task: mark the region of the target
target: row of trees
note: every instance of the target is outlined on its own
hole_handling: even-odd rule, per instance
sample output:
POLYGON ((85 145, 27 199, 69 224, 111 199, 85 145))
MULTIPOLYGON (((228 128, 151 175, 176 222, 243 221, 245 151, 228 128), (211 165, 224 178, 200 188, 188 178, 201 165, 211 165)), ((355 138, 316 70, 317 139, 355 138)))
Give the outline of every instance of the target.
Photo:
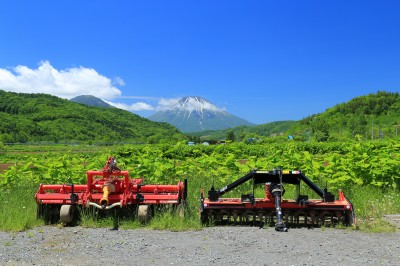
POLYGON ((301 138, 308 139, 312 138, 318 141, 337 141, 349 139, 366 139, 389 138, 398 138, 398 126, 400 123, 400 97, 399 93, 383 92, 358 97, 348 102, 337 105, 320 114, 310 116, 302 120, 290 130, 294 134, 300 135, 301 138))
POLYGON ((48 142, 82 142, 80 143, 99 142, 113 143, 120 142, 139 142, 154 143, 173 142, 184 140, 185 136, 174 127, 168 124, 155 122, 143 118, 130 112, 115 108, 110 108, 92 107, 76 103, 53 96, 42 94, 22 94, 0 91, 0 113, 2 118, 0 121, 0 142, 7 143, 48 142))
POLYGON ((157 123, 120 109, 93 107, 76 103, 53 96, 42 94, 22 94, 5 92, 0 90, 0 142, 7 143, 48 142, 63 143, 67 142, 92 143, 116 143, 120 142, 139 143, 174 143, 188 139, 197 143, 206 141, 212 144, 222 140, 233 142, 255 142, 250 140, 269 142, 286 140, 287 136, 292 135, 297 141, 342 141, 350 139, 368 139, 397 138, 399 134, 400 112, 400 93, 381 92, 355 98, 347 103, 337 105, 320 114, 310 116, 299 121, 279 121, 262 125, 237 127, 219 131, 194 133, 189 136, 185 136, 174 127, 166 123, 157 123))
POLYGON ((400 97, 399 93, 394 93, 381 91, 377 93, 358 97, 346 103, 339 104, 329 109, 324 113, 312 115, 299 121, 279 121, 251 127, 245 126, 211 132, 201 132, 193 134, 190 138, 195 142, 215 140, 227 140, 231 142, 245 142, 249 143, 260 142, 279 142, 286 141, 289 136, 293 136, 295 141, 315 141, 319 142, 332 141, 361 140, 389 139, 398 138, 400 135, 399 127, 400 121, 400 97))

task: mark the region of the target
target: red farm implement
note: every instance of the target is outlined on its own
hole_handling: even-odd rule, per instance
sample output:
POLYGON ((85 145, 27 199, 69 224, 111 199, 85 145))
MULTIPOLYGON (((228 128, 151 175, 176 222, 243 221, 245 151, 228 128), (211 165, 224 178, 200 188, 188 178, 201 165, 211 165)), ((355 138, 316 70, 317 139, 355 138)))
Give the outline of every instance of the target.
POLYGON ((349 226, 355 223, 355 217, 352 204, 340 189, 336 201, 335 196, 325 189, 321 189, 300 171, 284 171, 279 169, 270 171, 254 170, 230 184, 216 191, 214 185, 208 192, 208 197, 205 198, 203 190, 201 194, 201 206, 200 211, 202 223, 214 222, 218 224, 231 223, 260 225, 269 224, 275 225, 276 231, 287 231, 288 225, 295 226, 317 226, 340 223, 344 225, 349 226), (253 185, 253 193, 242 195, 241 198, 222 198, 221 196, 243 184, 248 181, 252 181, 253 185), (309 199, 307 195, 300 195, 300 185, 302 181, 321 198, 319 199, 309 199), (285 192, 284 184, 295 185, 294 193, 295 195, 294 199, 282 199, 285 192), (256 184, 261 184, 265 186, 265 198, 254 198, 254 189, 256 184))
POLYGON ((110 157, 104 167, 100 170, 93 170, 87 171, 87 184, 64 184, 50 185, 40 184, 39 188, 35 196, 37 204, 37 210, 38 218, 44 219, 46 223, 55 223, 59 221, 65 224, 74 224, 79 216, 81 210, 92 210, 97 213, 105 214, 112 209, 117 211, 122 216, 136 217, 142 222, 147 222, 151 217, 153 212, 157 209, 167 206, 171 206, 178 207, 186 201, 187 193, 187 184, 186 180, 175 185, 154 185, 144 184, 144 178, 130 178, 128 171, 121 170, 117 167, 115 158, 110 157))

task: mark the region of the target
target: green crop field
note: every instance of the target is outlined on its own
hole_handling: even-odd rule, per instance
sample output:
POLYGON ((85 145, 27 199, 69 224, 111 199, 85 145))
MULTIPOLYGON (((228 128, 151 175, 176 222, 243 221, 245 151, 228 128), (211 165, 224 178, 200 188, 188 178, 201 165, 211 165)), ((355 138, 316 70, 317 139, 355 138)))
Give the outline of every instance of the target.
MULTIPOLYGON (((40 183, 49 184, 66 183, 69 177, 76 183, 85 183, 87 170, 101 169, 109 156, 113 156, 117 159, 118 167, 129 171, 132 177, 144 177, 147 184, 176 184, 179 180, 188 179, 189 195, 189 202, 184 220, 168 214, 156 218, 149 226, 153 228, 179 230, 201 228, 198 211, 200 203, 199 199, 201 188, 208 190, 213 183, 216 188, 225 186, 255 168, 269 170, 276 168, 292 170, 301 170, 321 188, 327 187, 334 195, 340 187, 352 202, 356 211, 357 223, 356 229, 379 231, 396 230, 381 221, 383 214, 400 213, 400 144, 394 140, 382 141, 326 143, 289 142, 274 144, 251 145, 240 143, 207 146, 199 145, 189 146, 182 144, 125 145, 105 147, 83 146, 3 146, 0 155, 0 201, 2 205, 0 209, 0 230, 23 230, 43 223, 36 220, 36 206, 34 195, 40 183)), ((227 195, 237 197, 246 192, 247 186, 243 186, 227 195)), ((91 226, 99 226, 85 218, 82 225, 91 226)), ((129 226, 127 222, 120 222, 129 226)))

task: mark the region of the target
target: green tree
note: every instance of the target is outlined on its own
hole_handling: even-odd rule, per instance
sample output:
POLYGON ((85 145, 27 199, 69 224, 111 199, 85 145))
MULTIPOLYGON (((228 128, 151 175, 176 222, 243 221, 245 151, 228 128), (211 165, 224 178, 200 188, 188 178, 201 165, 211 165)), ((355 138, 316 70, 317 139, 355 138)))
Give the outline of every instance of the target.
POLYGON ((235 142, 235 135, 233 131, 234 130, 229 130, 227 133, 226 137, 226 141, 235 142))

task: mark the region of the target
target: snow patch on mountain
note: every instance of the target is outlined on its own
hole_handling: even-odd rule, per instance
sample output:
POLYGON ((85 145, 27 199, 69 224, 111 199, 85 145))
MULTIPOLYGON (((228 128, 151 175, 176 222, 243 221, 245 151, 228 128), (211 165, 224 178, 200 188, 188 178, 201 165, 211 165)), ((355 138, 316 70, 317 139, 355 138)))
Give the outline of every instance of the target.
POLYGON ((205 110, 207 110, 215 112, 224 112, 223 108, 219 108, 213 104, 209 102, 203 98, 198 96, 189 96, 175 99, 161 100, 159 103, 160 106, 159 111, 174 110, 187 111, 191 112, 194 111, 201 112, 205 110))
POLYGON ((245 120, 227 113, 224 109, 219 108, 202 97, 196 96, 189 96, 178 99, 171 100, 171 99, 160 102, 161 107, 158 112, 148 118, 154 121, 170 123, 184 132, 190 132, 206 130, 214 130, 233 127, 240 125, 251 125, 251 123, 245 120))

